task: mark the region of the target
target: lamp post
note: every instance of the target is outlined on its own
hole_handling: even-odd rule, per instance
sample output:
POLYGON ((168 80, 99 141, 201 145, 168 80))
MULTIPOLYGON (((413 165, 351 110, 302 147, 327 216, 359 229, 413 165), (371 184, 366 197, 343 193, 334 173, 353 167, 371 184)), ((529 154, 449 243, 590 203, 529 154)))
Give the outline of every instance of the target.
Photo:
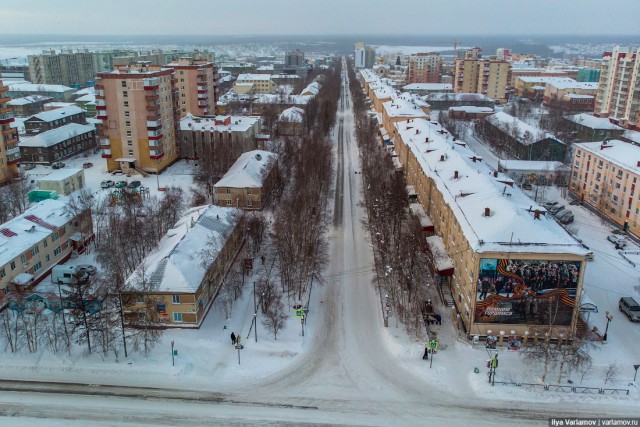
POLYGON ((388 301, 389 295, 387 294, 385 294, 385 307, 384 326, 387 327, 388 327, 389 309, 388 301))
POLYGON ((610 321, 613 319, 613 315, 608 311, 605 312, 606 316, 607 322, 604 335, 603 338, 603 342, 605 342, 607 341, 608 329, 610 321))

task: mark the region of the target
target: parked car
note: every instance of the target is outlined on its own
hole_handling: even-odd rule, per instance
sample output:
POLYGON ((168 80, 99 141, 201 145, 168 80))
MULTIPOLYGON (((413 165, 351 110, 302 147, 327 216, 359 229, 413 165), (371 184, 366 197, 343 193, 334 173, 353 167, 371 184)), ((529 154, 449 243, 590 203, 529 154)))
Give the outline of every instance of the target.
POLYGON ((64 167, 65 165, 64 163, 60 162, 56 162, 52 164, 52 168, 55 169, 60 169, 64 167))
POLYGON ((108 188, 113 187, 115 183, 111 180, 105 180, 101 182, 101 188, 105 189, 108 188))
POLYGON ((586 260, 589 261, 593 261, 595 257, 595 254, 591 251, 586 254, 586 260))
POLYGON ((115 185, 116 188, 123 188, 127 186, 127 182, 125 181, 118 181, 115 185))
POLYGON ((572 212, 570 211, 567 212, 567 213, 560 218, 559 217, 559 222, 566 225, 567 224, 569 224, 573 222, 575 218, 572 212))
POLYGON ((97 273, 97 270, 95 266, 88 264, 81 264, 77 266, 76 267, 76 271, 86 273, 90 275, 93 275, 97 273))
POLYGON ((556 201, 548 201, 550 202, 546 202, 542 205, 547 209, 551 209, 550 208, 557 205, 559 203, 556 201))
POLYGON ((29 164, 24 164, 23 166, 23 170, 31 170, 35 168, 36 166, 35 164, 31 163, 29 164))
POLYGON ((140 186, 141 184, 141 182, 139 181, 131 181, 128 185, 129 188, 136 188, 140 186))
POLYGON ((83 163, 83 168, 89 168, 93 167, 93 163, 89 162, 85 162, 87 163, 83 163))
POLYGON ((523 183, 521 187, 523 188, 521 189, 528 190, 532 190, 532 185, 530 183, 526 182, 524 183, 523 183))
POLYGON ((640 304, 636 300, 631 297, 622 297, 619 302, 619 309, 622 313, 626 314, 630 321, 640 321, 640 304))
POLYGON ((618 235, 612 234, 607 237, 607 238, 610 242, 614 243, 617 249, 621 249, 625 247, 627 244, 627 242, 625 238, 618 235))
POLYGON ((550 208, 548 208, 548 211, 555 215, 557 212, 565 208, 563 207, 565 206, 557 204, 559 205, 555 205, 550 208))
POLYGON ((559 219, 568 212, 570 212, 568 209, 564 208, 561 209, 553 213, 554 216, 559 219))

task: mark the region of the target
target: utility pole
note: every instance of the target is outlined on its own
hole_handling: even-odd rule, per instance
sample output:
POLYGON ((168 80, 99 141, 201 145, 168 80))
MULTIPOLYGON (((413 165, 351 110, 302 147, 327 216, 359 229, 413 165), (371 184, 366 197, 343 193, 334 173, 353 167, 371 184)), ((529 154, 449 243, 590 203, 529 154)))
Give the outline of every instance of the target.
POLYGON ((256 293, 256 285, 254 280, 253 285, 253 289, 254 309, 254 331, 255 341, 257 344, 257 312, 256 293))

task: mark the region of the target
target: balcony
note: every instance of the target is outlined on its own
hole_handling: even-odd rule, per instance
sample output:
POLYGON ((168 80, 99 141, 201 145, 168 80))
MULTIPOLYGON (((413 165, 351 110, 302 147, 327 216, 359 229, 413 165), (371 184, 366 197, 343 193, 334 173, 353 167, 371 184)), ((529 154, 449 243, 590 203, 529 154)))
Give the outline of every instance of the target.
POLYGON ((149 122, 153 122, 160 121, 161 119, 161 115, 158 113, 151 115, 151 114, 146 117, 148 123, 149 122))
POLYGON ((161 150, 150 150, 150 158, 156 160, 161 159, 163 156, 164 158, 164 152, 161 150))
POLYGON ((145 101, 149 103, 152 103, 160 99, 158 94, 153 94, 151 95, 146 95, 145 97, 145 101))
POLYGON ((107 120, 108 117, 106 111, 98 111, 96 117, 99 120, 107 120))
POLYGON ((158 140, 149 140, 149 147, 151 148, 155 148, 156 150, 162 147, 162 142, 158 140))
POLYGON ((7 97, 0 97, 0 105, 4 104, 12 100, 10 99, 12 98, 7 97))
POLYGON ((162 138, 163 136, 163 135, 162 131, 158 130, 148 130, 148 138, 151 140, 158 140, 162 138))
POLYGON ((104 158, 110 158, 112 157, 110 149, 103 149, 101 157, 104 158))
POLYGON ((11 108, 7 108, 3 109, 0 109, 0 124, 6 124, 10 123, 14 121, 14 114, 11 108))
POLYGON ((208 101, 198 101, 198 104, 196 104, 200 107, 203 107, 208 106, 208 101))
POLYGON ((146 107, 146 111, 149 112, 159 112, 160 110, 160 105, 147 105, 146 107))
POLYGON ((157 90, 159 87, 159 80, 156 76, 152 78, 147 78, 143 79, 143 82, 144 90, 157 90))
POLYGON ((198 94, 198 95, 197 99, 200 100, 207 100, 208 98, 208 94, 198 94))
POLYGON ((9 87, 7 86, 0 86, 0 93, 4 92, 9 90, 9 87))
POLYGON ((107 105, 96 105, 96 110, 101 111, 105 111, 107 107, 105 106, 107 105))
POLYGON ((162 127, 162 122, 159 120, 148 120, 147 118, 147 123, 146 125, 148 130, 156 130, 162 127))
POLYGON ((103 147, 110 147, 110 140, 107 138, 101 138, 100 141, 100 146, 103 147))

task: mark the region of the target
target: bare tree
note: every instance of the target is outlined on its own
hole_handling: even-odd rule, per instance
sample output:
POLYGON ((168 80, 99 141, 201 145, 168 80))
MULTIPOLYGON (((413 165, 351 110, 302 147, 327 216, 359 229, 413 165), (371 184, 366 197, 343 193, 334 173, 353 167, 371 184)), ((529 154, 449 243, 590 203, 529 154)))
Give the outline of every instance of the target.
POLYGON ((603 376, 604 384, 610 383, 609 382, 613 383, 617 382, 619 373, 619 368, 617 364, 618 363, 614 361, 609 364, 603 373, 602 378, 603 376))
POLYGON ((263 318, 262 322, 266 329, 273 334, 275 340, 277 340, 277 334, 285 328, 286 324, 287 316, 285 312, 285 308, 280 294, 274 294, 263 314, 263 318))

